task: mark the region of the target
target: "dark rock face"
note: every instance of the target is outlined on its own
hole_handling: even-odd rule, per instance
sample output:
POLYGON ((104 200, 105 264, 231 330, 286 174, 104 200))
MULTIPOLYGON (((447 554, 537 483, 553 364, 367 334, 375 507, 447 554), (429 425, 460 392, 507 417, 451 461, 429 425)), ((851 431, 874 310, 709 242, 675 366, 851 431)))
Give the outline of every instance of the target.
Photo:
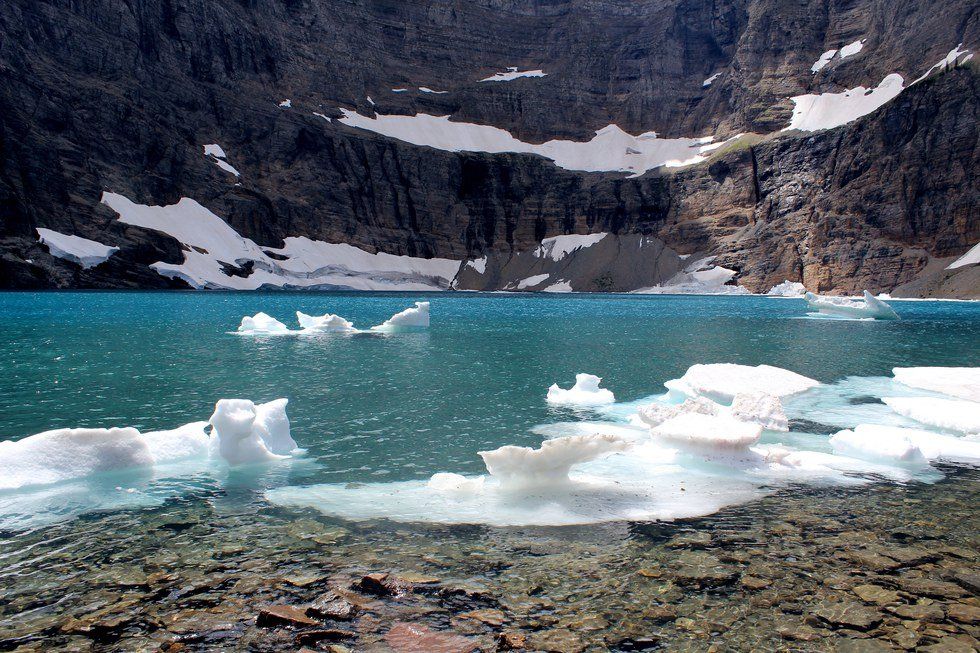
MULTIPOLYGON (((903 288, 914 294, 979 296, 974 272, 946 281, 937 260, 959 256, 980 239, 977 114, 980 101, 976 62, 918 84, 870 116, 826 132, 755 139, 703 164, 678 170, 657 169, 638 178, 563 170, 535 155, 444 152, 410 145, 315 116, 338 117, 338 107, 385 113, 423 112, 501 127, 528 141, 587 137, 610 122, 634 133, 656 129, 662 136, 769 134, 789 123, 792 95, 874 85, 891 72, 913 80, 956 45, 980 46, 980 20, 968 1, 908 2, 897 8, 890 0, 789 4, 773 0, 619 0, 512 3, 501 0, 424 3, 304 0, 214 3, 197 0, 7 0, 0 9, 0 287, 186 287, 147 268, 150 263, 183 261, 180 243, 157 232, 121 223, 98 199, 108 189, 143 204, 172 204, 182 197, 195 198, 259 245, 279 246, 286 235, 349 243, 367 250, 426 257, 508 259, 559 233, 605 233, 654 237, 679 254, 717 254, 717 263, 739 271, 738 283, 762 292, 783 279, 802 280, 811 290, 833 292, 903 288), (107 262, 86 270, 53 256, 37 241, 36 226, 121 247, 107 262), (813 74, 809 68, 823 51, 866 37, 862 52, 813 74), (500 83, 476 81, 510 66, 545 70, 547 77, 500 83), (227 173, 201 154, 204 143, 220 143, 242 178, 227 173), (421 93, 420 86, 449 92, 421 93)), ((667 272, 649 269, 640 276, 657 277, 667 272)))

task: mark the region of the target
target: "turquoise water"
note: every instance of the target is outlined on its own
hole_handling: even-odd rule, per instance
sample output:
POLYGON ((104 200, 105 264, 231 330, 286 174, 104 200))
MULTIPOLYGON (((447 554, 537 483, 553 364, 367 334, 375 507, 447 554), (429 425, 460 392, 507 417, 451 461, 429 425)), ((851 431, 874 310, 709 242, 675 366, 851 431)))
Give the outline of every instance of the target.
POLYGON ((287 396, 293 436, 319 466, 291 471, 291 482, 383 481, 425 478, 437 471, 480 472, 484 467, 474 452, 507 444, 537 445, 541 438, 529 430, 539 424, 579 418, 573 411, 549 408, 542 399, 551 382, 570 386, 577 371, 598 374, 622 403, 661 392, 663 381, 681 376, 691 364, 713 362, 778 365, 828 383, 850 375, 888 375, 892 366, 980 365, 980 304, 955 302, 894 302, 900 322, 875 322, 805 319, 803 301, 757 297, 574 295, 403 294, 50 292, 0 294, 3 336, 0 340, 0 435, 7 440, 58 427, 134 426, 142 430, 163 429, 208 417, 217 398, 239 397, 262 401, 287 396), (421 298, 432 302, 432 327, 427 333, 250 338, 231 335, 243 315, 264 311, 295 328, 294 311, 340 314, 363 328, 377 323, 421 298))

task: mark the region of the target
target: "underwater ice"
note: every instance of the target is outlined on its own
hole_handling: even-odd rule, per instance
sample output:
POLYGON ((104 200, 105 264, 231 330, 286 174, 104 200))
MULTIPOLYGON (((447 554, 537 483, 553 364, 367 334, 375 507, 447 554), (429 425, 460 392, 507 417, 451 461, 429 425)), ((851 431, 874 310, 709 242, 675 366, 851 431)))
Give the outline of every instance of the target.
POLYGON ((555 405, 578 406, 594 406, 615 403, 615 396, 610 390, 598 387, 602 378, 591 374, 579 373, 576 377, 576 381, 573 387, 569 389, 562 389, 556 383, 549 387, 546 398, 547 402, 555 405))
POLYGON ((385 331, 389 332, 406 331, 424 329, 428 328, 430 324, 429 309, 430 303, 426 301, 421 302, 415 302, 415 306, 404 310, 396 314, 381 324, 372 327, 372 331, 385 331))
POLYGON ((67 428, 43 432, 14 441, 0 441, 0 490, 53 484, 125 470, 146 469, 192 460, 220 460, 232 465, 283 458, 297 451, 286 413, 287 398, 261 404, 239 399, 223 399, 218 401, 210 421, 212 433, 205 432, 209 422, 194 422, 172 430, 141 433, 135 428, 67 428))
POLYGON ((843 297, 821 297, 807 291, 804 296, 809 309, 821 315, 832 317, 858 319, 892 320, 900 318, 891 307, 865 290, 862 299, 843 297))

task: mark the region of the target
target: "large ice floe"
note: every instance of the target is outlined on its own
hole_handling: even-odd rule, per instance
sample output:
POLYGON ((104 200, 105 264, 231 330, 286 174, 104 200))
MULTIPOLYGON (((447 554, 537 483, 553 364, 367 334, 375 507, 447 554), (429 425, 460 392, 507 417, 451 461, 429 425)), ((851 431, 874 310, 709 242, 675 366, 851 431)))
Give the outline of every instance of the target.
MULTIPOLYGON (((792 371, 764 365, 709 364, 692 366, 681 378, 665 382, 668 392, 637 401, 595 407, 586 420, 543 425, 533 430, 546 438, 539 448, 507 446, 481 453, 487 472, 476 477, 441 471, 425 481, 280 487, 265 493, 270 502, 286 506, 312 507, 330 515, 352 519, 387 518, 400 521, 505 525, 556 525, 618 520, 670 519, 705 515, 782 488, 799 488, 800 484, 851 485, 889 480, 930 482, 942 477, 931 461, 973 464, 980 460, 980 441, 915 426, 881 402, 883 397, 942 396, 908 386, 894 377, 850 377, 834 384, 823 384, 792 371), (841 409, 833 421, 854 423, 843 427, 819 422, 824 408, 835 405, 841 409)), ((963 369, 947 368, 947 387, 965 395, 957 381, 969 384, 972 377, 963 369)), ((930 379, 928 368, 910 368, 914 379, 930 379)))
POLYGON ((808 309, 819 316, 837 318, 854 319, 894 320, 899 318, 896 312, 886 303, 865 290, 862 298, 818 296, 808 291, 804 295, 808 309))
POLYGON ((282 248, 263 247, 242 236, 217 215, 192 199, 184 197, 174 205, 152 206, 138 204, 119 194, 105 192, 101 201, 118 213, 121 222, 161 232, 174 238, 184 246, 183 261, 179 263, 158 262, 149 266, 163 276, 182 279, 194 288, 248 290, 262 288, 321 288, 332 289, 419 291, 447 289, 459 269, 461 261, 440 258, 426 259, 382 253, 371 253, 348 244, 317 241, 304 236, 286 237, 282 248), (228 266, 253 269, 246 277, 228 273, 228 266))
POLYGON ((569 389, 563 389, 556 384, 549 387, 546 397, 547 403, 555 405, 578 406, 593 406, 615 403, 614 394, 608 389, 600 388, 601 378, 592 374, 580 373, 576 375, 576 383, 569 389))
POLYGON ((53 256, 74 262, 78 264, 85 269, 96 266, 106 261, 115 253, 119 251, 118 247, 106 245, 99 242, 74 235, 63 234, 53 230, 44 228, 37 228, 36 231, 39 237, 39 242, 47 246, 49 251, 53 256))

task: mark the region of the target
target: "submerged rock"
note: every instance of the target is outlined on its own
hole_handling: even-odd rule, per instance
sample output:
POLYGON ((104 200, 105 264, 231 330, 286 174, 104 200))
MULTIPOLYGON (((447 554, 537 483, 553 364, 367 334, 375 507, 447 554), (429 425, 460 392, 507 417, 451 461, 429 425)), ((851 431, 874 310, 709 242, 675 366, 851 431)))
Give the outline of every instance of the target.
POLYGON ((303 627, 320 625, 320 622, 306 615, 306 608, 289 605, 271 605, 260 609, 255 623, 260 627, 276 627, 280 626, 299 627, 303 627))

